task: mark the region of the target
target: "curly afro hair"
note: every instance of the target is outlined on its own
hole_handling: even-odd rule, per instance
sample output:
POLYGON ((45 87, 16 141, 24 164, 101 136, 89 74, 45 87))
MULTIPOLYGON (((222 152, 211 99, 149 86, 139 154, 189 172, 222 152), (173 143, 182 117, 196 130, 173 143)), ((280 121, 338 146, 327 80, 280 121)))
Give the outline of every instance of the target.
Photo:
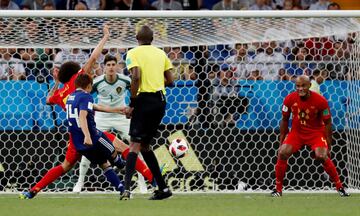
POLYGON ((69 81, 73 75, 77 73, 81 68, 79 63, 73 61, 69 61, 62 64, 58 73, 58 78, 61 83, 65 83, 69 81))

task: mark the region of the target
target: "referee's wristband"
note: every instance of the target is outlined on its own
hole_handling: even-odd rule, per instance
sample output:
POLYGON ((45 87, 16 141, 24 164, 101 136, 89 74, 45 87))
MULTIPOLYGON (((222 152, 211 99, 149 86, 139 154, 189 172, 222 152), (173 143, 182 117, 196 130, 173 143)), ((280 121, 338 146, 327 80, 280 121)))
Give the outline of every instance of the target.
POLYGON ((134 108, 132 107, 134 107, 136 102, 136 98, 134 97, 130 98, 129 108, 130 107, 134 108))

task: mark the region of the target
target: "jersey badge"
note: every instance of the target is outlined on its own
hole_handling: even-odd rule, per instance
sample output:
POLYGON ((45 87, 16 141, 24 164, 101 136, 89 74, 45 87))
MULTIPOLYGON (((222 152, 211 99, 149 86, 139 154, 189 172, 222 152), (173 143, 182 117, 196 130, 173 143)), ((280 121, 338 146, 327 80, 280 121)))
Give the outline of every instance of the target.
POLYGON ((284 112, 288 112, 288 107, 284 105, 283 104, 282 111, 284 112))
POLYGON ((122 90, 122 86, 121 88, 120 86, 116 88, 116 92, 119 94, 120 94, 122 90))

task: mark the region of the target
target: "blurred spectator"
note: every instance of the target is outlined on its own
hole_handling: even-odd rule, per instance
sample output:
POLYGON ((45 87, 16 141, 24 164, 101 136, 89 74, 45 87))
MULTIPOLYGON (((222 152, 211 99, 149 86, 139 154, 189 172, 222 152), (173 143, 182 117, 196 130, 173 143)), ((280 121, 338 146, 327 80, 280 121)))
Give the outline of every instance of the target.
POLYGON ((181 3, 175 0, 157 0, 150 5, 158 10, 183 10, 182 5, 181 3))
POLYGON ((300 6, 305 10, 309 9, 310 5, 317 2, 317 0, 294 0, 294 5, 299 6, 300 6))
POLYGON ((21 60, 26 61, 34 61, 39 58, 38 57, 37 52, 36 54, 35 49, 31 48, 26 48, 28 49, 19 49, 16 51, 20 54, 21 60))
POLYGON ((20 9, 23 10, 30 10, 30 6, 28 5, 21 5, 20 9))
POLYGON ((213 65, 208 65, 207 69, 208 73, 207 79, 208 78, 210 80, 214 80, 217 76, 217 75, 220 70, 220 69, 219 65, 215 64, 211 64, 213 65))
POLYGON ((311 85, 310 90, 316 92, 316 93, 321 94, 320 88, 320 84, 322 84, 327 77, 328 76, 328 72, 325 70, 321 70, 317 69, 313 71, 311 78, 311 85))
POLYGON ((149 4, 148 0, 132 0, 131 9, 132 10, 154 10, 154 8, 149 4))
POLYGON ((19 6, 17 4, 10 0, 0 0, 0 10, 20 10, 19 6))
POLYGON ((201 5, 202 5, 203 0, 182 0, 182 8, 185 10, 199 10, 201 5))
POLYGON ((283 68, 283 64, 285 61, 285 57, 280 53, 275 51, 277 44, 274 40, 269 43, 263 43, 262 45, 266 51, 259 54, 254 58, 254 62, 256 65, 256 69, 260 71, 262 77, 266 80, 275 80, 278 78, 278 74, 280 69, 283 68))
POLYGON ((265 0, 256 0, 255 3, 256 4, 251 5, 249 9, 250 10, 272 10, 272 9, 268 4, 267 6, 267 1, 265 0))
POLYGON ((334 50, 334 55, 332 56, 332 60, 338 61, 341 60, 345 61, 345 60, 350 58, 350 53, 347 42, 346 41, 342 42, 343 41, 338 41, 333 44, 334 50))
POLYGON ((271 5, 272 9, 277 10, 282 10, 284 7, 284 1, 287 1, 285 0, 271 0, 271 5))
POLYGON ((36 63, 36 67, 38 70, 36 76, 36 77, 40 82, 39 78, 48 80, 51 79, 51 71, 54 66, 53 65, 53 61, 55 56, 53 48, 48 48, 40 49, 42 48, 38 48, 35 50, 38 57, 36 63))
POLYGON ((169 59, 172 61, 174 68, 172 71, 175 79, 177 79, 186 80, 190 78, 189 67, 189 63, 183 58, 183 54, 180 47, 172 47, 169 53, 168 54, 169 59))
MULTIPOLYGON (((2 48, 0 48, 0 79, 3 80, 24 80, 25 78, 25 71, 24 66, 20 60, 13 57, 10 53, 11 53, 10 49, 2 48)), ((11 49, 14 50, 16 49, 11 49)))
POLYGON ((299 5, 294 5, 292 9, 293 10, 303 10, 303 8, 299 5))
POLYGON ((240 5, 236 2, 231 0, 223 0, 215 4, 212 8, 212 10, 239 10, 241 9, 240 5))
POLYGON ((328 37, 325 37, 321 38, 314 38, 304 39, 304 46, 309 50, 309 54, 313 57, 314 60, 329 60, 330 58, 330 56, 334 55, 335 52, 333 48, 333 41, 328 37))
POLYGON ((203 0, 201 4, 200 5, 200 9, 203 10, 211 10, 214 5, 218 2, 220 1, 218 0, 203 0))
POLYGON ((235 44, 235 46, 236 54, 226 59, 225 60, 226 63, 231 65, 235 72, 235 78, 238 79, 246 79, 250 76, 250 72, 253 67, 251 64, 252 59, 251 58, 248 54, 248 45, 246 44, 235 44))
POLYGON ((341 8, 339 4, 334 2, 329 4, 327 9, 330 10, 341 10, 341 8))
POLYGON ((300 48, 296 47, 293 49, 293 53, 295 57, 295 62, 291 63, 286 63, 285 66, 286 71, 289 76, 293 79, 300 75, 311 75, 311 71, 314 67, 315 69, 316 64, 308 61, 314 60, 310 54, 309 55, 309 51, 306 47, 302 47, 300 48))
POLYGON ((128 71, 127 70, 126 65, 124 61, 119 61, 117 65, 117 73, 123 74, 127 76, 128 76, 130 75, 128 71))
POLYGON ((168 29, 167 23, 166 23, 163 21, 153 18, 143 18, 145 19, 140 19, 135 25, 135 32, 137 32, 140 28, 141 26, 146 25, 151 26, 154 32, 154 39, 163 40, 167 40, 168 31, 167 27, 168 29))
POLYGON ((261 75, 260 71, 256 69, 255 69, 251 71, 249 76, 248 79, 249 80, 256 80, 254 81, 258 80, 262 80, 264 79, 261 75))
POLYGON ((47 2, 49 3, 45 3, 43 6, 43 10, 56 10, 55 5, 51 2, 47 2))
POLYGON ((87 6, 89 9, 90 10, 104 10, 106 7, 106 0, 87 0, 85 1, 87 5, 87 6))
POLYGON ((284 68, 281 68, 279 71, 279 80, 283 81, 287 81, 291 80, 291 76, 289 76, 289 75, 284 68))
POLYGON ((105 10, 130 10, 132 7, 132 0, 107 0, 105 10))
POLYGON ((27 7, 31 10, 44 10, 44 5, 50 4, 54 5, 54 2, 51 0, 23 0, 21 4, 22 7, 26 6, 27 7))
POLYGON ((75 61, 81 64, 82 65, 86 62, 89 57, 89 54, 84 52, 80 49, 76 48, 71 48, 73 49, 63 49, 59 52, 56 55, 54 61, 56 62, 63 63, 67 61, 75 61))
POLYGON ((74 10, 89 10, 89 9, 85 1, 80 1, 78 2, 77 2, 74 8, 74 10))
POLYGON ((239 96, 239 86, 237 80, 233 76, 233 72, 229 66, 225 64, 221 66, 221 71, 218 78, 212 81, 214 87, 212 97, 217 109, 219 110, 219 115, 215 115, 215 121, 219 123, 223 126, 235 126, 240 114, 244 113, 248 104, 248 99, 239 96))
POLYGON ((329 62, 324 62, 327 64, 323 64, 318 68, 322 69, 325 68, 328 72, 328 77, 331 79, 339 79, 341 80, 346 79, 350 67, 348 59, 350 58, 350 53, 349 46, 350 46, 347 41, 338 41, 334 43, 334 53, 329 60, 331 61, 329 62))
POLYGON ((283 8, 281 9, 286 10, 293 10, 294 7, 293 2, 292 0, 285 0, 283 3, 283 8))
POLYGON ((36 61, 40 60, 39 59, 39 57, 36 52, 35 49, 31 48, 23 49, 21 48, 16 51, 20 54, 20 57, 25 66, 25 72, 27 79, 32 80, 36 79, 37 76, 39 72, 39 68, 44 68, 42 67, 37 67, 41 65, 36 65, 36 61))
POLYGON ((21 33, 23 33, 22 37, 31 43, 35 43, 38 40, 44 37, 45 33, 46 32, 41 32, 39 29, 39 24, 32 18, 27 18, 23 23, 25 26, 25 31, 21 33))
POLYGON ((185 79, 188 80, 193 80, 193 81, 197 80, 197 74, 195 70, 195 66, 190 64, 188 68, 188 73, 185 74, 185 79))
POLYGON ((331 3, 327 0, 318 0, 318 2, 311 4, 309 10, 326 10, 328 9, 328 5, 331 3))
POLYGON ((52 75, 52 78, 55 80, 59 79, 58 78, 58 73, 60 69, 61 65, 62 64, 58 63, 55 62, 51 71, 52 75))
POLYGON ((66 9, 69 10, 88 10, 89 8, 86 1, 84 0, 67 0, 66 5, 66 9))

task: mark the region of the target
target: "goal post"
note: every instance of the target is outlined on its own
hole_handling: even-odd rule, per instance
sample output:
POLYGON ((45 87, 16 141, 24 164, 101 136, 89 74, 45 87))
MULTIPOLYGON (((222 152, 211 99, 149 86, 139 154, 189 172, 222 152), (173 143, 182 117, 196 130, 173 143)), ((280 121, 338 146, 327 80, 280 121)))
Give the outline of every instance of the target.
MULTIPOLYGON (((137 46, 135 32, 143 24, 149 25, 154 31, 154 45, 162 48, 173 62, 176 81, 174 87, 167 88, 167 110, 153 145, 161 165, 165 164, 165 177, 173 190, 179 192, 214 192, 269 191, 274 185, 274 169, 277 154, 281 107, 284 97, 294 90, 293 79, 302 73, 311 76, 319 82, 318 91, 328 99, 333 119, 333 144, 331 155, 337 167, 341 179, 347 187, 353 190, 360 190, 360 95, 360 69, 359 65, 360 51, 360 11, 80 11, 2 11, 0 15, 0 127, 0 191, 13 192, 29 188, 50 168, 63 160, 66 147, 67 135, 64 124, 65 118, 63 111, 46 105, 45 98, 53 83, 52 70, 61 63, 71 59, 83 64, 102 36, 102 26, 106 24, 110 26, 111 36, 101 57, 94 67, 94 73, 98 75, 103 73, 102 61, 105 55, 115 55, 118 59, 118 72, 128 75, 124 62, 127 50, 137 46), (189 147, 187 155, 180 159, 175 159, 168 153, 168 147, 172 140, 179 137, 187 140, 189 147)), ((289 166, 284 184, 286 190, 328 190, 334 187, 319 163, 310 158, 309 149, 305 148, 289 159, 289 166)), ((112 189, 104 180, 98 168, 93 167, 86 178, 85 189, 89 191, 105 191, 112 189)), ((70 191, 77 179, 77 168, 48 187, 44 191, 70 191)), ((137 188, 136 180, 133 187, 137 188)))

